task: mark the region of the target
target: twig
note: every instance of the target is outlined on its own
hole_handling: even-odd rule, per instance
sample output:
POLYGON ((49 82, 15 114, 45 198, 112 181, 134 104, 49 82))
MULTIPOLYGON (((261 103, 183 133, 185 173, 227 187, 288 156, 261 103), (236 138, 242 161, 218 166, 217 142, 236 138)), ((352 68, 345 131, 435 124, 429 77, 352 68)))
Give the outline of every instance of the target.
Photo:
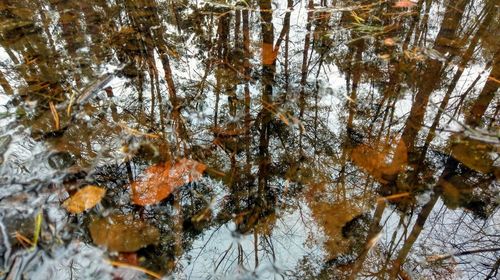
POLYGON ((442 261, 443 260, 448 259, 455 256, 461 256, 487 252, 495 252, 500 251, 500 248, 487 248, 485 249, 480 249, 465 251, 451 254, 437 255, 427 257, 427 261, 430 262, 442 261))

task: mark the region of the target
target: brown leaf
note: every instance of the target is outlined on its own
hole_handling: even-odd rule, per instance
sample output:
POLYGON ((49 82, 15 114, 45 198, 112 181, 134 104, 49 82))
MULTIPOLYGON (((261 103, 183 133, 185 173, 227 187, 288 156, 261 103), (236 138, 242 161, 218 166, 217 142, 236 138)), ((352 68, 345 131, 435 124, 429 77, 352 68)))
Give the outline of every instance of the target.
POLYGON ((417 4, 411 1, 405 0, 401 0, 403 1, 399 1, 395 3, 393 7, 398 8, 407 8, 412 7, 416 5, 417 4))
POLYGON ((206 168, 206 165, 193 160, 185 159, 185 158, 172 165, 169 163, 156 164, 146 169, 144 175, 136 181, 132 183, 132 199, 133 203, 143 206, 157 203, 170 195, 176 188, 193 181, 199 179, 206 168))
POLYGON ((67 209, 70 213, 77 214, 94 207, 98 203, 99 203, 104 196, 106 191, 102 188, 97 186, 89 185, 77 191, 73 196, 68 199, 63 203, 63 207, 67 209))
POLYGON ((95 219, 89 225, 89 229, 93 242, 97 245, 103 246, 107 248, 111 251, 124 252, 133 252, 149 245, 158 243, 160 235, 159 230, 155 227, 141 220, 135 219, 133 215, 120 215, 116 214, 108 217, 95 219))

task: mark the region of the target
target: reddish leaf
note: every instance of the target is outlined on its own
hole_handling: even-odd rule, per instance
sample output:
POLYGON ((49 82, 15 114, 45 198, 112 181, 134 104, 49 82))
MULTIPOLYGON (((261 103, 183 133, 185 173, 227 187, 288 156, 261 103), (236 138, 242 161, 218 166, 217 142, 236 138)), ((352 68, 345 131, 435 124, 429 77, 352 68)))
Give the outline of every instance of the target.
POLYGON ((157 203, 167 197, 177 188, 185 184, 193 181, 199 179, 206 168, 205 165, 196 161, 187 159, 182 159, 173 165, 169 163, 157 164, 146 169, 142 177, 131 184, 132 192, 132 199, 133 203, 143 206, 157 203))
POLYGON ((404 0, 396 2, 394 6, 392 7, 399 8, 408 8, 412 7, 416 5, 414 2, 406 0, 404 0))

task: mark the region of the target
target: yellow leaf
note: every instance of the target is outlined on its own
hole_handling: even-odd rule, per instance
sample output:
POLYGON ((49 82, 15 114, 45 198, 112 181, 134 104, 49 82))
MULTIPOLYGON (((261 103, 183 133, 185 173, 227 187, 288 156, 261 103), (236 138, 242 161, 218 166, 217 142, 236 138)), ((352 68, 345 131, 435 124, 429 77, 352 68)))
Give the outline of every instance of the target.
POLYGON ((105 189, 92 185, 88 185, 78 191, 71 197, 64 202, 63 205, 70 213, 77 214, 89 209, 93 207, 102 200, 105 194, 105 189))

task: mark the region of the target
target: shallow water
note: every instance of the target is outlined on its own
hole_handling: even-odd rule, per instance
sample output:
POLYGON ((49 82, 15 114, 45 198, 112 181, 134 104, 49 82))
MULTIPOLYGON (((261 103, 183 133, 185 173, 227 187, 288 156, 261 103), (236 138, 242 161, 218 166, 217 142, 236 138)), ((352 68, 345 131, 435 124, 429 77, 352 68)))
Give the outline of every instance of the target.
POLYGON ((1 0, 0 11, 0 275, 9 279, 498 279, 500 264, 500 159, 499 100, 500 72, 500 10, 496 0, 331 1, 327 0, 225 1, 163 0, 1 0))

